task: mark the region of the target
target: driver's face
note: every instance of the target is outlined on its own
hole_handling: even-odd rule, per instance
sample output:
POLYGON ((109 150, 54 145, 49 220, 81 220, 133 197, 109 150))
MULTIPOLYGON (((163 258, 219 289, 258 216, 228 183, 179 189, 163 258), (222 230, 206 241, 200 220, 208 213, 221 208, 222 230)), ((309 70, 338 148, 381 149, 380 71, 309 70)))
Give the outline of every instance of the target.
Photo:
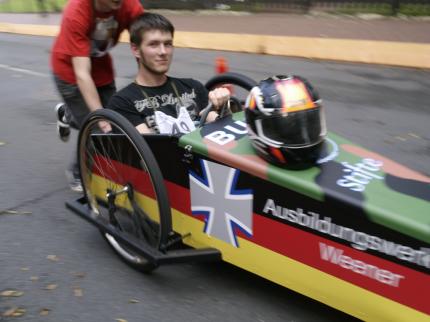
POLYGON ((140 60, 141 67, 154 74, 162 75, 168 72, 172 60, 174 47, 173 46, 173 38, 171 33, 158 30, 150 30, 145 33, 142 42, 138 50, 137 56, 140 60))

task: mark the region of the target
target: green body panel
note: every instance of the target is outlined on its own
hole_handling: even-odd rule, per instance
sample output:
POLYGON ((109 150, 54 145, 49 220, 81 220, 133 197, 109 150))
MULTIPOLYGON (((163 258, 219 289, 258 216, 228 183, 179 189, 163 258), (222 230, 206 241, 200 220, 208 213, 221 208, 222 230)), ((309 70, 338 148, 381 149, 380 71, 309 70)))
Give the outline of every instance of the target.
POLYGON ((408 235, 424 241, 430 244, 430 205, 427 201, 410 196, 402 194, 398 192, 387 189, 383 182, 375 182, 366 194, 366 202, 364 205, 364 209, 371 220, 382 225, 404 233, 408 235))
POLYGON ((235 113, 229 122, 220 120, 211 125, 212 129, 208 131, 206 126, 180 138, 179 143, 182 147, 191 146, 192 152, 246 172, 270 182, 320 201, 329 202, 336 200, 354 208, 359 208, 365 213, 368 220, 430 244, 430 198, 423 198, 419 188, 430 189, 430 178, 400 165, 378 154, 367 150, 333 133, 328 134, 326 142, 328 159, 320 165, 304 170, 289 170, 269 164, 257 156, 247 135, 237 135, 233 141, 223 145, 218 144, 208 139, 208 134, 217 131, 230 132, 225 128, 237 121, 243 121, 243 113, 235 113), (408 191, 411 182, 415 185, 413 191, 408 191), (339 182, 353 187, 351 188, 340 186, 339 182), (389 185, 387 181, 394 182, 395 188, 389 185), (363 190, 356 193, 352 188, 363 190), (373 162, 370 167, 367 162, 373 162))

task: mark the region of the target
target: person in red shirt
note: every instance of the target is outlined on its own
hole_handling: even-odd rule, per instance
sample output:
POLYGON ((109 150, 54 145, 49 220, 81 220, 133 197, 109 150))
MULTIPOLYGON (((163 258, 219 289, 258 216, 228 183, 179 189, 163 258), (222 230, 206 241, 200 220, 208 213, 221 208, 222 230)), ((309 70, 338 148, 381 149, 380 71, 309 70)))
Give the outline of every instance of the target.
MULTIPOLYGON (((108 52, 117 44, 119 36, 124 29, 128 29, 132 21, 144 11, 139 0, 70 0, 64 10, 60 31, 53 45, 51 56, 51 65, 55 83, 64 103, 57 104, 56 108, 57 120, 57 128, 60 138, 64 141, 68 141, 70 133, 70 127, 77 129, 81 127, 83 121, 90 112, 105 107, 110 97, 116 92, 112 59, 108 52)), ((66 172, 72 190, 82 191, 76 157, 66 172)), ((110 131, 110 125, 106 123, 99 123, 100 128, 105 132, 110 131)))

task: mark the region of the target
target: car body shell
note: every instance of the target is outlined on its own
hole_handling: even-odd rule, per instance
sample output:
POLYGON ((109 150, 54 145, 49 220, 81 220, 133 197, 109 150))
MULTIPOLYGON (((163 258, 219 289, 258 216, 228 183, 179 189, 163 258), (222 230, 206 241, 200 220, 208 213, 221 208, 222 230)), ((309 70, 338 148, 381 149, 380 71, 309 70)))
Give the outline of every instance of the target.
MULTIPOLYGON (((223 260, 364 320, 385 321, 430 321, 430 305, 427 295, 430 285, 430 178, 331 133, 326 138, 324 153, 314 167, 304 170, 290 170, 271 165, 257 156, 251 145, 242 113, 236 113, 180 137, 165 135, 143 135, 160 167, 168 193, 172 216, 172 230, 185 237, 182 242, 197 249, 211 247, 219 250, 223 260)), ((124 176, 133 184, 140 201, 157 212, 146 173, 134 169, 132 159, 129 164, 121 165, 124 176)), ((105 178, 100 178, 99 183, 94 182, 93 190, 103 189, 105 178)), ((117 144, 127 145, 119 136, 117 144)), ((114 157, 107 154, 103 158, 114 157)))

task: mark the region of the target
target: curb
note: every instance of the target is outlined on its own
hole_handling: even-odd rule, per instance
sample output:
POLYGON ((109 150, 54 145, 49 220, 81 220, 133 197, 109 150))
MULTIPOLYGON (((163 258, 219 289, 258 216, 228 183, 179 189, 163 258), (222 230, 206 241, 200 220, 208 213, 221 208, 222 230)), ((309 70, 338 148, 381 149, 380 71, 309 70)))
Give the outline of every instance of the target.
MULTIPOLYGON (((278 36, 243 34, 176 31, 175 36, 175 47, 229 51, 262 54, 288 56, 315 59, 388 65, 406 67, 430 69, 430 44, 426 44, 402 42, 376 41, 324 38, 302 37, 278 36)), ((56 36, 59 30, 59 26, 0 23, 0 32, 39 36, 56 36)), ((128 32, 124 32, 120 38, 120 42, 128 42, 129 38, 128 32)))

